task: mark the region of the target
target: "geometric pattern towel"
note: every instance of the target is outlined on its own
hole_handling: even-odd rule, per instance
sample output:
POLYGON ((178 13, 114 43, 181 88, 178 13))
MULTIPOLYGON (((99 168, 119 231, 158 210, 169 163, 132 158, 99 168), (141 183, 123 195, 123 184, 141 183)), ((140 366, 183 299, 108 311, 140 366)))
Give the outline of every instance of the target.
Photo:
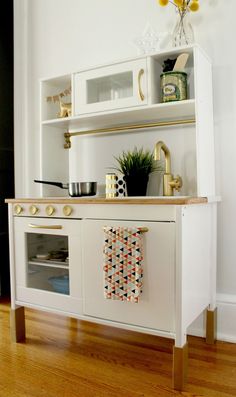
POLYGON ((107 226, 103 228, 104 232, 104 250, 103 248, 104 260, 103 270, 104 272, 104 295, 106 299, 126 301, 138 303, 142 291, 143 273, 143 244, 141 231, 135 227, 111 227, 107 226))

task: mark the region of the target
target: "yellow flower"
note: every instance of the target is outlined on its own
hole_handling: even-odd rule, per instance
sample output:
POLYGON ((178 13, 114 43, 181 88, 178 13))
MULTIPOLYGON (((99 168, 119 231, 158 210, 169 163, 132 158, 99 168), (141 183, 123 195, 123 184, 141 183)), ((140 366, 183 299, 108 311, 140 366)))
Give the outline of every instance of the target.
POLYGON ((199 7, 199 5, 198 0, 192 0, 192 1, 189 7, 190 10, 196 12, 194 11, 198 11, 199 7))
POLYGON ((168 4, 169 0, 159 0, 159 4, 162 6, 166 6, 168 4))
MULTIPOLYGON (((176 7, 182 15, 184 13, 188 10, 193 11, 198 11, 199 7, 199 1, 197 0, 173 0, 169 2, 176 7)), ((156 1, 160 4, 158 5, 164 6, 168 5, 169 1, 170 0, 158 0, 156 1)))

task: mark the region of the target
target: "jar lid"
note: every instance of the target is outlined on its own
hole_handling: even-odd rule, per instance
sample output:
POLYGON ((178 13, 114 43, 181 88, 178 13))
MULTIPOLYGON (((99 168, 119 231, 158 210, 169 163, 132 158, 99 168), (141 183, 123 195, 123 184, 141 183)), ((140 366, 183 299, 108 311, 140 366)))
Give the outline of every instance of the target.
POLYGON ((186 72, 178 71, 169 71, 161 73, 160 77, 167 75, 177 75, 175 74, 179 75, 178 74, 187 76, 187 73, 186 72))

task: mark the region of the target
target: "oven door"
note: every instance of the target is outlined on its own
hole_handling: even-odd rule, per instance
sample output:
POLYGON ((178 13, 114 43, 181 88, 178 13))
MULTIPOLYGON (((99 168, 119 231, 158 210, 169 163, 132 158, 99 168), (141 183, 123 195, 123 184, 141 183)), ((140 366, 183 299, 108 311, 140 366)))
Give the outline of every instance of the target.
POLYGON ((46 218, 14 217, 14 227, 15 271, 16 303, 28 303, 29 305, 57 309, 63 312, 82 313, 82 294, 81 271, 81 220, 50 219, 46 218))

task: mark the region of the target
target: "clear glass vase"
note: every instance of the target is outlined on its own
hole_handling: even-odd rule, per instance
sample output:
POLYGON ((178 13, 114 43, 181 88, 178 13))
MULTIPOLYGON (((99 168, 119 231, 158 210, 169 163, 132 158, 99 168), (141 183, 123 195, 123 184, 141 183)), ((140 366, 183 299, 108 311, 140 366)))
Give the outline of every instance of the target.
POLYGON ((183 11, 178 11, 176 24, 173 31, 172 36, 172 43, 173 47, 183 46, 191 44, 194 42, 194 34, 192 26, 189 20, 189 12, 190 11, 187 10, 183 11))

